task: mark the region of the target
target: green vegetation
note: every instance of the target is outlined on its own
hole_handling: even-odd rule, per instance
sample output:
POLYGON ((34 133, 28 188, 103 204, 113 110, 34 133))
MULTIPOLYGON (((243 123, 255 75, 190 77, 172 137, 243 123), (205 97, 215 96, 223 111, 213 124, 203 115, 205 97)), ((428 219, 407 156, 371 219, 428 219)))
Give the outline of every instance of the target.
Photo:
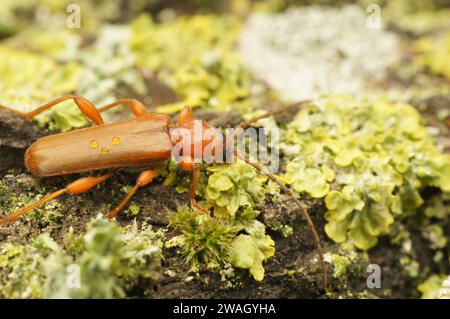
POLYGON ((416 63, 424 67, 428 70, 437 74, 445 77, 450 79, 450 33, 445 34, 445 35, 438 38, 426 37, 422 38, 416 42, 415 47, 418 54, 416 58, 416 63))
POLYGON ((160 80, 171 87, 179 96, 182 101, 178 103, 160 106, 156 111, 173 113, 181 110, 185 104, 195 107, 208 107, 221 111, 226 110, 248 108, 251 104, 247 100, 250 96, 250 75, 242 66, 238 55, 233 50, 239 30, 239 22, 231 17, 219 18, 215 16, 201 15, 185 18, 180 18, 173 21, 160 24, 156 24, 149 16, 143 15, 132 22, 131 27, 132 32, 131 47, 137 58, 137 66, 144 69, 158 72, 160 80))
POLYGON ((347 96, 337 96, 303 109, 298 114, 292 122, 288 124, 284 139, 286 149, 296 148, 295 156, 288 162, 284 179, 298 192, 307 193, 313 197, 324 198, 328 211, 325 216, 328 223, 325 227, 326 234, 335 241, 341 243, 347 241, 354 243, 358 248, 369 249, 375 245, 379 236, 387 233, 394 220, 416 210, 423 202, 420 191, 426 187, 437 187, 444 191, 450 191, 450 156, 443 154, 435 145, 433 139, 422 124, 420 116, 414 108, 408 105, 381 100, 371 101, 359 101, 347 96))
POLYGON ((0 294, 2 298, 113 298, 126 296, 126 290, 135 286, 140 279, 157 279, 159 275, 158 269, 160 262, 161 244, 161 233, 153 232, 149 226, 138 227, 135 222, 123 228, 99 215, 89 223, 86 232, 83 236, 73 236, 72 232, 67 235, 64 247, 59 246, 47 233, 42 234, 29 245, 18 245, 7 242, 0 244, 0 281, 1 285, 0 294))
POLYGON ((224 262, 229 259, 230 251, 230 247, 233 239, 240 229, 240 228, 224 221, 212 218, 204 213, 196 212, 191 212, 189 208, 183 207, 178 212, 171 214, 169 225, 180 235, 171 239, 168 246, 170 247, 177 246, 181 247, 183 254, 188 262, 192 264, 191 271, 198 271, 200 267, 212 269, 220 269, 224 262))
POLYGON ((442 284, 445 278, 446 277, 435 275, 433 275, 417 287, 418 290, 421 294, 421 298, 424 299, 435 299, 439 298, 440 291, 442 288, 442 284))
POLYGON ((171 216, 170 224, 180 235, 171 241, 175 245, 181 247, 187 261, 192 262, 192 269, 198 271, 202 264, 209 268, 221 269, 229 263, 238 268, 248 269, 256 281, 261 281, 264 277, 264 270, 262 262, 274 255, 274 242, 271 237, 265 234, 265 225, 254 219, 259 215, 258 206, 263 202, 265 191, 263 184, 266 179, 257 173, 253 167, 243 163, 214 165, 207 168, 208 179, 204 196, 206 207, 212 208, 214 213, 213 218, 200 212, 192 213, 184 207, 171 216))

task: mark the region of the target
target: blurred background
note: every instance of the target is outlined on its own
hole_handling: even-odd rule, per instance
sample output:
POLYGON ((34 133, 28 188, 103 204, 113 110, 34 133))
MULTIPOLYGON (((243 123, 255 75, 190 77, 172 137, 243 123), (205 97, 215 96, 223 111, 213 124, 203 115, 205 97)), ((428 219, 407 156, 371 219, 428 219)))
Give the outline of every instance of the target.
MULTIPOLYGON (((344 92, 356 95, 381 94, 405 100, 445 91, 450 77, 449 55, 450 39, 450 3, 446 0, 413 1, 409 0, 377 1, 287 1, 205 0, 171 1, 143 0, 131 1, 115 0, 105 1, 3 0, 0 9, 0 103, 22 110, 28 110, 45 101, 69 93, 82 95, 100 105, 124 97, 136 97, 159 112, 172 113, 179 111, 184 104, 213 111, 235 110, 242 114, 252 108, 280 102, 291 102, 323 95, 344 92)), ((66 105, 56 109, 51 117, 40 117, 41 125, 66 130, 87 124, 74 109, 66 105)))

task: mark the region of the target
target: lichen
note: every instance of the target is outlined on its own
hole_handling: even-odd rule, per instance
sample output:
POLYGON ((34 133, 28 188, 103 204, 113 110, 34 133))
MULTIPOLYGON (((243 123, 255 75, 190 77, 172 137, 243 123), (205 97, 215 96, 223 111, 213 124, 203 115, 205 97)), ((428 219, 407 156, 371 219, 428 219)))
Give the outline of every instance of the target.
POLYGON ((358 248, 369 249, 375 245, 380 235, 387 234, 395 219, 420 207, 424 201, 419 192, 427 186, 436 187, 449 192, 450 157, 441 152, 424 126, 418 113, 409 105, 380 100, 372 101, 359 101, 346 96, 329 98, 302 109, 288 126, 284 134, 284 149, 296 147, 298 151, 297 155, 287 163, 283 179, 299 193, 307 193, 313 197, 324 198, 328 209, 325 217, 328 222, 325 228, 327 235, 335 241, 341 243, 347 241, 354 243, 358 248))
POLYGON ((445 77, 450 79, 450 33, 440 35, 439 37, 424 37, 418 40, 414 44, 414 49, 416 50, 417 54, 415 61, 418 65, 422 66, 427 70, 431 72, 445 77))
POLYGON ((137 223, 133 223, 121 229, 115 222, 110 222, 104 217, 100 215, 89 222, 85 235, 73 236, 69 231, 63 247, 59 245, 46 233, 42 234, 30 244, 13 244, 7 242, 0 244, 0 280, 1 284, 0 295, 4 298, 107 298, 124 297, 126 291, 138 283, 139 279, 156 279, 159 275, 159 267, 162 242, 162 234, 155 232, 148 226, 138 228, 137 223))
MULTIPOLYGON (((79 86, 81 71, 80 65, 76 62, 72 62, 59 66, 52 59, 25 51, 16 50, 3 46, 0 49, 0 71, 2 75, 0 82, 0 88, 2 92, 0 99, 0 104, 8 106, 23 112, 28 112, 56 97, 69 94, 79 86)), ((58 107, 54 112, 56 120, 62 129, 67 129, 73 127, 79 127, 85 124, 85 121, 80 121, 78 114, 73 115, 77 110, 75 106, 71 107, 69 104, 65 103, 58 107)), ((38 119, 43 126, 50 121, 47 116, 42 116, 38 119)))
POLYGON ((214 212, 216 216, 229 216, 233 219, 240 208, 242 212, 247 209, 251 209, 262 202, 266 191, 263 185, 266 179, 257 172, 250 165, 241 163, 231 164, 213 165, 207 169, 210 174, 208 178, 208 182, 206 187, 205 196, 208 206, 214 207, 214 212))
POLYGON ((59 252, 59 248, 53 240, 46 235, 42 235, 41 237, 29 245, 24 245, 8 243, 2 243, 0 246, 0 268, 1 272, 0 283, 0 296, 3 298, 39 298, 43 296, 43 285, 45 281, 45 261, 49 254, 59 252))
POLYGON ((439 297, 440 291, 442 288, 442 284, 445 278, 445 276, 432 275, 432 276, 417 286, 418 291, 421 293, 421 298, 424 299, 438 299, 439 297))
POLYGON ((271 257, 275 254, 274 242, 271 237, 265 234, 265 227, 261 222, 255 221, 253 223, 245 228, 247 234, 241 234, 234 238, 231 248, 231 263, 238 268, 249 269, 250 273, 256 281, 263 281, 265 272, 262 262, 271 257))
POLYGON ((156 111, 173 113, 180 110, 186 104, 196 107, 209 107, 216 110, 244 109, 250 107, 250 76, 242 67, 238 56, 233 50, 239 29, 239 22, 234 18, 220 17, 209 15, 199 15, 191 17, 182 17, 173 21, 157 24, 148 15, 142 15, 131 24, 133 35, 130 45, 137 56, 137 64, 140 68, 157 72, 161 80, 175 90, 182 100, 174 104, 159 106, 156 111))
POLYGON ((270 87, 277 91, 281 99, 293 102, 329 94, 344 92, 359 94, 368 86, 368 81, 376 81, 383 78, 389 65, 399 60, 399 40, 395 34, 384 30, 372 29, 366 26, 367 15, 361 7, 356 5, 346 5, 340 8, 325 6, 314 6, 291 8, 285 12, 276 14, 253 14, 246 23, 239 40, 239 51, 245 64, 257 78, 268 83, 270 87))

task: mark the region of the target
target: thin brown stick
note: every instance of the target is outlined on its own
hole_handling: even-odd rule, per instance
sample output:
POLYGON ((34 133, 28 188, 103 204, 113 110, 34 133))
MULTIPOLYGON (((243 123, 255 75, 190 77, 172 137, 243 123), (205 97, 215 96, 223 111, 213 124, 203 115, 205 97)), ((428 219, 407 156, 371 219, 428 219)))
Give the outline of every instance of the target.
POLYGON ((233 138, 234 138, 238 130, 239 129, 243 129, 260 120, 263 119, 280 115, 293 110, 297 109, 302 106, 311 102, 311 100, 304 100, 291 105, 279 110, 267 113, 249 120, 246 120, 242 122, 238 125, 237 126, 234 131, 233 138))

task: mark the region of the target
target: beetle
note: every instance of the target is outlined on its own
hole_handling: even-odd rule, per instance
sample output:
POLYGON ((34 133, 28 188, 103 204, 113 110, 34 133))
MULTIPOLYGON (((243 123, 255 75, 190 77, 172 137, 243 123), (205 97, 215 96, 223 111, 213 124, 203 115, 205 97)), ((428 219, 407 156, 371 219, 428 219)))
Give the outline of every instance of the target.
MULTIPOLYGON (((172 158, 174 145, 178 144, 186 135, 180 134, 180 128, 192 138, 180 150, 181 157, 178 163, 182 171, 192 171, 192 185, 188 195, 192 207, 207 213, 209 212, 199 205, 195 198, 198 180, 197 163, 202 160, 203 150, 214 142, 215 138, 214 134, 205 135, 200 131, 213 129, 207 122, 195 120, 191 108, 187 106, 181 111, 175 124, 171 122, 170 116, 163 114, 149 113, 146 106, 136 99, 121 99, 99 108, 86 99, 80 96, 67 95, 49 102, 28 113, 18 113, 30 120, 45 111, 67 100, 72 100, 82 113, 93 122, 95 126, 47 136, 37 140, 26 150, 24 160, 27 168, 34 176, 43 177, 79 173, 105 169, 110 171, 103 175, 95 177, 82 177, 22 209, 0 220, 0 225, 9 224, 24 214, 45 203, 63 194, 77 194, 85 192, 112 176, 116 169, 123 167, 144 167, 153 166, 153 169, 144 169, 137 178, 135 184, 118 205, 108 213, 108 219, 115 218, 132 197, 140 188, 150 184, 159 172, 162 163, 172 158), (130 108, 135 118, 106 124, 101 113, 119 105, 124 105, 130 108), (192 151, 197 148, 201 150, 200 154, 192 151)), ((318 250, 323 272, 323 287, 327 288, 327 270, 323 255, 323 251, 319 235, 308 213, 291 191, 273 175, 263 171, 263 167, 251 161, 236 151, 234 155, 252 166, 278 184, 280 188, 292 198, 306 219, 311 230, 318 250)), ((302 101, 280 111, 268 113, 251 120, 242 122, 233 133, 233 138, 239 135, 239 128, 244 128, 261 119, 280 114, 311 101, 302 101)), ((228 144, 221 145, 226 149, 228 144)))

